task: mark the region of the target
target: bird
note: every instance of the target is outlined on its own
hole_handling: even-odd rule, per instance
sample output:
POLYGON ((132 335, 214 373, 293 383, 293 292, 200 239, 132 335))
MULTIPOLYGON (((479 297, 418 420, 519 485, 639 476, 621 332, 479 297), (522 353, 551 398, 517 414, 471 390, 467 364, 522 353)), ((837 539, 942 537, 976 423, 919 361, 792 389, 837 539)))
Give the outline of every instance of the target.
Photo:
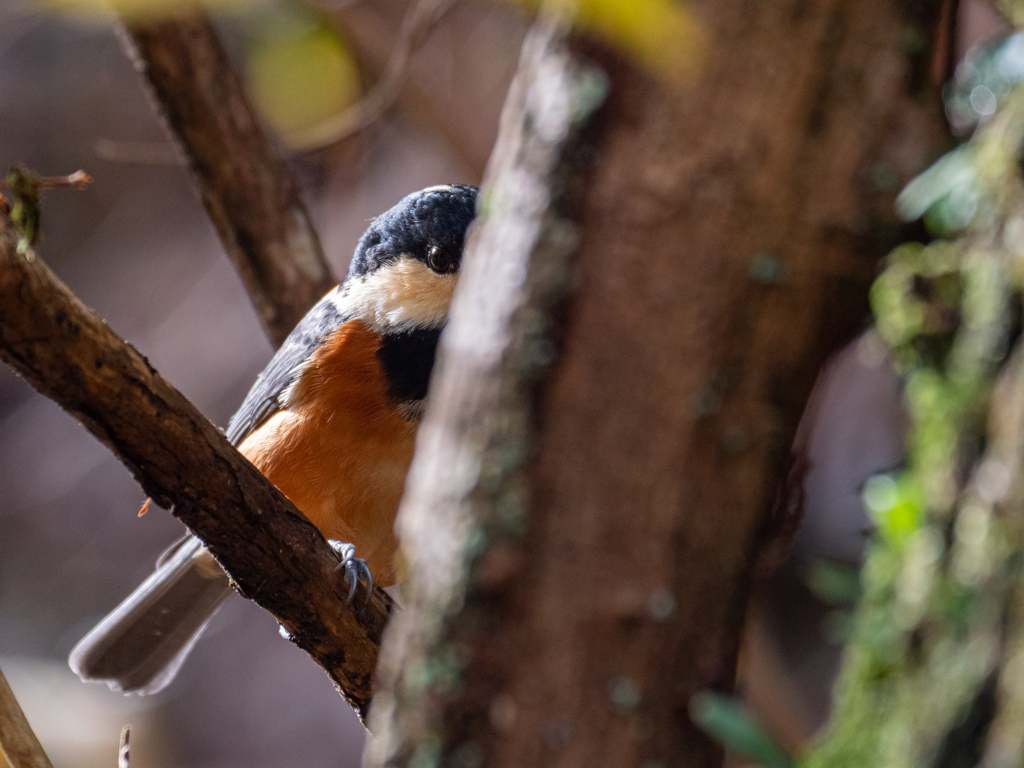
MULTIPOLYGON (((323 297, 295 327, 255 382, 225 430, 226 438, 295 504, 340 553, 353 591, 358 577, 364 573, 385 588, 397 580, 395 518, 410 463, 440 334, 446 322, 469 228, 475 216, 478 190, 466 184, 432 186, 409 195, 372 221, 356 246, 346 280, 323 297)), ((233 593, 227 576, 196 536, 187 536, 160 556, 154 572, 75 646, 69 657, 69 667, 85 681, 105 682, 114 691, 151 695, 169 685, 215 611, 233 593)))

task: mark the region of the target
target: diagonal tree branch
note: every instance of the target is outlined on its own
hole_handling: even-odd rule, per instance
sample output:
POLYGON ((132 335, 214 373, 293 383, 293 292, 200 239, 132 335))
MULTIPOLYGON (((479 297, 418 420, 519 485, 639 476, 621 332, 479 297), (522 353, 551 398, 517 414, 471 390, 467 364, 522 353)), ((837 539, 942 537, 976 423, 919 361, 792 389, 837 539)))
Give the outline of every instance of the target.
POLYGON ((0 757, 4 757, 12 768, 53 768, 52 764, 39 742, 6 679, 0 670, 0 757))
POLYGON ((295 641, 322 666, 351 705, 364 717, 370 700, 380 638, 393 601, 378 588, 370 596, 362 583, 352 607, 345 604, 347 588, 336 568, 338 559, 315 527, 176 390, 61 283, 30 248, 23 256, 16 252, 16 236, 8 222, 0 216, 0 356, 41 393, 57 402, 114 452, 154 500, 166 507, 204 541, 231 577, 239 592, 273 614, 295 641))
POLYGON ((267 334, 277 347, 312 305, 337 282, 325 258, 295 180, 265 134, 209 18, 197 12, 189 17, 132 23, 125 28, 124 40, 131 56, 148 83, 156 106, 183 150, 198 185, 202 200, 229 256, 241 276, 267 334))

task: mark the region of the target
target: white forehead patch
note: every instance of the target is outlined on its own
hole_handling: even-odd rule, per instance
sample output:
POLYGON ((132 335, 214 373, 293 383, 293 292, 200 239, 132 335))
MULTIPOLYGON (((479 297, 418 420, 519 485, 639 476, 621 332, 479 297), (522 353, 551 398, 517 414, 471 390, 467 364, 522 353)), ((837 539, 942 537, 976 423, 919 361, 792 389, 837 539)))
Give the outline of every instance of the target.
POLYGON ((420 190, 419 194, 430 192, 445 191, 449 191, 455 188, 449 184, 442 184, 433 186, 420 190))
POLYGON ((350 318, 362 320, 371 329, 382 333, 407 331, 416 328, 428 329, 439 328, 445 323, 457 279, 457 274, 437 274, 424 263, 404 254, 396 262, 390 263, 366 275, 354 276, 338 289, 332 299, 339 311, 350 318))

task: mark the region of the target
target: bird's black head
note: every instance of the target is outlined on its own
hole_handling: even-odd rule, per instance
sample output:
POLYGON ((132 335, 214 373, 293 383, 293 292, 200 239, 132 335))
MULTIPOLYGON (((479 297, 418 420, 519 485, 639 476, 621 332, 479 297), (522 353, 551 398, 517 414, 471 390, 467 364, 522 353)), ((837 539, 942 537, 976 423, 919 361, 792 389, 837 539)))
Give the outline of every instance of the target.
POLYGON ((410 258, 422 263, 438 274, 456 274, 460 267, 466 232, 476 213, 475 208, 478 191, 476 187, 455 184, 430 187, 408 195, 386 212, 375 218, 358 243, 350 266, 349 277, 371 274, 404 258, 410 258))
POLYGON ((340 317, 360 320, 381 336, 377 355, 389 392, 410 419, 418 418, 426 394, 441 330, 446 321, 461 264, 467 230, 474 217, 478 189, 463 185, 442 185, 428 188, 407 196, 389 210, 375 219, 358 243, 346 282, 330 295, 340 317))
POLYGON ((374 330, 384 334, 400 334, 415 331, 436 331, 444 325, 460 268, 467 230, 475 215, 477 188, 463 185, 445 185, 428 188, 406 196, 395 206, 375 219, 358 243, 346 282, 332 294, 334 304, 343 316, 361 320, 374 330))

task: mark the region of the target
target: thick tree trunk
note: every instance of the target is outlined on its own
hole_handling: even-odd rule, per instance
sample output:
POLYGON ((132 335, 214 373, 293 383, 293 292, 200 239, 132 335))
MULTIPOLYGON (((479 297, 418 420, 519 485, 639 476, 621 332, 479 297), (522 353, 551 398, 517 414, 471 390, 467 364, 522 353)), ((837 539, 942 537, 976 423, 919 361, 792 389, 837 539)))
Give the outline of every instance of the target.
POLYGON ((414 579, 408 606, 387 636, 375 717, 382 737, 372 761, 404 766, 437 756, 450 765, 715 765, 721 753, 688 722, 687 707, 696 690, 730 688, 746 596, 759 549, 777 528, 779 478, 798 478, 804 462, 787 458, 798 418, 822 360, 866 320, 866 294, 878 260, 896 240, 893 191, 924 165, 942 141, 942 115, 934 99, 912 92, 927 59, 911 60, 906 41, 924 37, 931 19, 891 0, 819 0, 760 4, 708 0, 692 3, 711 40, 710 51, 693 80, 672 86, 594 44, 578 45, 609 74, 610 90, 600 111, 579 137, 565 114, 579 111, 597 81, 566 61, 555 37, 527 47, 489 173, 490 197, 457 295, 400 525, 411 552, 414 579))

